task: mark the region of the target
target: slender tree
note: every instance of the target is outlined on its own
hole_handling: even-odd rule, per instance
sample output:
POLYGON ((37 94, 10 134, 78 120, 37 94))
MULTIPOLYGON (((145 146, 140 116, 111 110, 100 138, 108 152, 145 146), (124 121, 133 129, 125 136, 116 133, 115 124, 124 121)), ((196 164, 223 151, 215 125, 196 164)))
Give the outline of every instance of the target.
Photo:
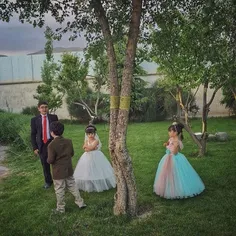
POLYGON ((46 100, 49 104, 49 108, 51 112, 55 112, 56 110, 62 106, 63 100, 63 94, 59 92, 54 89, 55 83, 56 80, 60 69, 58 64, 54 62, 53 53, 53 32, 48 26, 45 31, 45 36, 46 40, 45 49, 46 59, 44 60, 43 65, 41 69, 42 84, 39 85, 36 90, 37 94, 36 93, 33 97, 39 101, 46 100))
MULTIPOLYGON (((159 69, 166 75, 169 80, 164 82, 170 86, 176 87, 176 94, 173 95, 185 115, 185 121, 180 120, 179 114, 177 118, 185 124, 186 129, 190 134, 192 138, 199 148, 199 156, 203 156, 206 152, 207 130, 207 119, 210 108, 216 94, 225 82, 229 80, 229 76, 226 68, 230 65, 228 49, 229 45, 229 38, 224 27, 227 24, 217 12, 229 13, 229 9, 218 1, 203 2, 199 1, 182 2, 182 7, 174 2, 170 3, 168 8, 164 8, 156 14, 156 25, 151 37, 152 49, 152 58, 160 65, 159 69), (199 88, 200 84, 203 88, 202 123, 202 136, 199 141, 192 131, 188 123, 188 107, 183 103, 182 94, 183 89, 191 90, 199 88), (208 99, 208 88, 214 89, 212 96, 208 99)), ((230 13, 229 18, 233 16, 230 13)))

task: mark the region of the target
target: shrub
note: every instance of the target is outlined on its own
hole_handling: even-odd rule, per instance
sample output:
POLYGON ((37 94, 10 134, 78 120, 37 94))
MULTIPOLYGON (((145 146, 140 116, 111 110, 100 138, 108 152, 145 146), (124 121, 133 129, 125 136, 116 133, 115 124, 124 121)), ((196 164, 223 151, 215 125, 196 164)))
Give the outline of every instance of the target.
POLYGON ((31 107, 27 107, 23 108, 21 113, 25 115, 34 115, 35 116, 39 114, 39 112, 37 106, 29 106, 31 107))
POLYGON ((18 149, 22 150, 30 148, 30 117, 25 115, 10 113, 5 112, 7 113, 2 113, 0 117, 0 128, 1 126, 0 133, 0 142, 6 144, 11 144, 18 149))
POLYGON ((158 86, 157 82, 150 87, 143 90, 143 96, 148 98, 146 102, 142 104, 141 108, 139 112, 135 112, 132 120, 144 122, 149 122, 154 121, 163 120, 168 116, 170 111, 175 112, 173 110, 176 106, 176 102, 171 99, 168 95, 164 90, 164 89, 158 86))
MULTIPOLYGON (((171 117, 177 113, 177 104, 175 100, 170 93, 165 91, 165 89, 159 86, 157 81, 152 86, 143 90, 143 96, 148 98, 148 100, 144 103, 143 103, 138 113, 136 110, 135 117, 135 121, 141 121, 148 122, 153 121, 164 120, 171 117)), ((189 113, 191 113, 194 117, 200 108, 197 106, 194 98, 192 98, 193 94, 190 94, 190 98, 191 103, 189 105, 189 113)), ((189 96, 187 92, 183 92, 182 97, 184 104, 186 103, 188 96, 189 96)))
POLYGON ((236 115, 236 100, 233 93, 232 92, 229 87, 225 86, 223 88, 223 99, 221 100, 221 104, 224 104, 226 108, 228 108, 230 112, 232 115, 236 115))
POLYGON ((90 118, 86 110, 81 106, 77 105, 73 103, 72 102, 69 106, 68 104, 68 109, 70 116, 75 117, 79 122, 88 123, 90 119, 90 118))

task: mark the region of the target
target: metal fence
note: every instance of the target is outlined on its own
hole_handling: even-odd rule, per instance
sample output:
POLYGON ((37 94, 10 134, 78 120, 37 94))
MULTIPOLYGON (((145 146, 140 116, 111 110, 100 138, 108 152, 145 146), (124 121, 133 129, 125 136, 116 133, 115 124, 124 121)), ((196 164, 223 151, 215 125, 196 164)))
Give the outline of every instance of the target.
MULTIPOLYGON (((36 55, 24 55, 4 57, 0 57, 0 84, 9 83, 14 83, 37 82, 41 81, 41 70, 43 63, 46 58, 46 54, 38 54, 36 55)), ((156 80, 157 66, 155 63, 146 62, 145 60, 141 65, 150 77, 155 77, 155 79, 151 79, 151 81, 156 80)), ((54 61, 59 62, 63 53, 53 53, 54 61)), ((88 75, 93 77, 94 73, 93 70, 94 62, 91 62, 90 65, 88 75)), ((77 57, 83 58, 84 56, 83 51, 77 52, 70 52, 73 54, 79 56, 77 57)))
MULTIPOLYGON (((39 54, 37 55, 24 55, 14 56, 4 57, 0 57, 0 83, 9 83, 24 82, 41 81, 41 69, 43 65, 44 60, 46 59, 46 55, 44 54, 39 54)), ((63 53, 54 53, 54 58, 55 62, 59 62, 63 53)), ((83 52, 70 52, 74 54, 75 54, 79 57, 83 58, 83 52)))

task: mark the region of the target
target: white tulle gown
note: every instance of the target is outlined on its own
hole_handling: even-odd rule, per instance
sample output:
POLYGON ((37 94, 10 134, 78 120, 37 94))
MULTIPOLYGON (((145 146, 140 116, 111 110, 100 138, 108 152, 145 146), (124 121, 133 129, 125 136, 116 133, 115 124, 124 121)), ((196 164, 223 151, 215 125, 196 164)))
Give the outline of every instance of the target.
MULTIPOLYGON (((74 176, 76 183, 77 187, 81 190, 87 192, 101 192, 116 187, 116 181, 113 168, 112 167, 110 163, 100 149, 102 147, 99 139, 99 144, 97 150, 86 152, 84 152, 80 158, 74 171, 74 176)), ((91 144, 87 141, 89 145, 93 145, 91 144)))

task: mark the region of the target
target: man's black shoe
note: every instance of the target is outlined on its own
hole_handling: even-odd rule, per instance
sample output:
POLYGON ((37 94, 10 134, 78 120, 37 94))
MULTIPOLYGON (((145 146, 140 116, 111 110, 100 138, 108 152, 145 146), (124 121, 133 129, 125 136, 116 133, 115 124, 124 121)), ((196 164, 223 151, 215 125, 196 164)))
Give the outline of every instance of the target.
POLYGON ((52 184, 50 184, 46 183, 43 187, 45 189, 46 189, 50 188, 52 184))

